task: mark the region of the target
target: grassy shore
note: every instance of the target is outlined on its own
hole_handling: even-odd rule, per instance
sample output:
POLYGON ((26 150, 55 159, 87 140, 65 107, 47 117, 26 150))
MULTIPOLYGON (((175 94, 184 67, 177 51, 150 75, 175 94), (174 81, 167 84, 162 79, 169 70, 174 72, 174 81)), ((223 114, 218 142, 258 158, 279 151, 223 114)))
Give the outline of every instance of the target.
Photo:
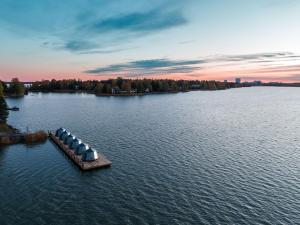
POLYGON ((48 136, 48 134, 44 131, 40 130, 38 131, 37 131, 33 133, 28 133, 24 134, 24 142, 27 144, 38 143, 45 142, 47 140, 48 136))
POLYGON ((42 130, 30 133, 23 133, 16 129, 5 123, 0 123, 0 145, 5 145, 23 143, 28 144, 41 143, 46 141, 48 137, 48 134, 44 131, 42 131, 42 130))

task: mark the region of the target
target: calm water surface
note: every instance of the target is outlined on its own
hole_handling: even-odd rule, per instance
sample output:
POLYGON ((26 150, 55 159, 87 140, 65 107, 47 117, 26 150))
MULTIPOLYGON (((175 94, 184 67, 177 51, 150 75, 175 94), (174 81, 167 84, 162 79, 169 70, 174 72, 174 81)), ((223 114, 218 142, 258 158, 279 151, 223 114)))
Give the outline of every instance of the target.
POLYGON ((10 112, 9 122, 21 130, 54 129, 64 126, 107 156, 114 163, 110 169, 92 171, 83 173, 61 152, 49 140, 45 144, 32 146, 14 145, 0 150, 0 224, 53 224, 57 225, 74 224, 300 224, 300 88, 247 88, 213 92, 196 92, 138 97, 98 97, 86 94, 32 94, 21 99, 8 99, 8 105, 20 107, 20 112, 10 112))

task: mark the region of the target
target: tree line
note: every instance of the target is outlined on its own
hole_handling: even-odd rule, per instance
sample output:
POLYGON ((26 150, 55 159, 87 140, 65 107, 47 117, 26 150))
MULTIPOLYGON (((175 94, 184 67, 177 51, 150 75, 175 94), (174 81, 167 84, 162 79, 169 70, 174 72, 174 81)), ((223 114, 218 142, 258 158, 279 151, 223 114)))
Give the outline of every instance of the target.
POLYGON ((34 82, 29 89, 29 91, 54 92, 52 91, 83 91, 90 92, 98 94, 138 93, 142 93, 175 92, 183 92, 193 90, 222 90, 235 87, 235 83, 227 83, 216 81, 181 80, 161 79, 125 79, 118 77, 119 78, 100 81, 95 80, 91 80, 85 81, 73 79, 63 80, 57 80, 53 79, 34 82))
POLYGON ((21 82, 20 82, 18 78, 13 78, 9 84, 6 83, 2 81, 0 81, 0 130, 4 127, 2 126, 6 126, 7 119, 9 114, 8 109, 7 102, 6 104, 5 96, 13 96, 15 97, 24 96, 26 90, 24 84, 21 82))
POLYGON ((7 119, 8 115, 7 105, 4 97, 4 88, 2 84, 2 82, 0 82, 0 127, 2 123, 3 124, 6 124, 7 119))
POLYGON ((13 78, 10 83, 6 83, 2 81, 0 81, 2 87, 3 93, 4 95, 9 96, 16 96, 14 97, 24 96, 26 89, 23 83, 21 82, 20 82, 18 78, 13 78))

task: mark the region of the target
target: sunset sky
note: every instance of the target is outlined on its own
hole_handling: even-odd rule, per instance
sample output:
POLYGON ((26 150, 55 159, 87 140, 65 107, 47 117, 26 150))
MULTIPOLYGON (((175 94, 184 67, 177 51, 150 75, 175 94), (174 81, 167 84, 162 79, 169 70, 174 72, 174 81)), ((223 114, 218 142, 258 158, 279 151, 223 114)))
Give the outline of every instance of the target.
POLYGON ((13 77, 18 77, 23 81, 30 81, 46 79, 65 79, 71 78, 90 79, 105 79, 118 76, 134 78, 155 78, 232 80, 236 77, 240 77, 244 80, 283 81, 284 82, 300 82, 300 0, 294 0, 135 0, 67 0, 63 1, 47 0, 0 0, 0 80, 9 80, 13 77))

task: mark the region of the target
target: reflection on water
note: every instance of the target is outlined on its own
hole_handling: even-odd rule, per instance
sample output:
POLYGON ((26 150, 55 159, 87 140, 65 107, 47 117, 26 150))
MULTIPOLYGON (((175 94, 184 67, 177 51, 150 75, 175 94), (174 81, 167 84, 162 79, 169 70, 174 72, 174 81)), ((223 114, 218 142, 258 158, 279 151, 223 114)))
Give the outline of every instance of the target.
POLYGON ((212 92, 195 92, 180 94, 152 95, 140 97, 100 97, 84 94, 33 94, 21 99, 8 99, 8 105, 20 107, 20 112, 11 112, 9 122, 21 130, 52 129, 64 126, 95 148, 106 155, 113 163, 112 168, 83 173, 54 145, 48 141, 44 144, 34 146, 16 145, 0 150, 0 224, 202 224, 299 224, 300 198, 300 155, 299 150, 300 136, 300 88, 264 88, 249 88, 212 92))

